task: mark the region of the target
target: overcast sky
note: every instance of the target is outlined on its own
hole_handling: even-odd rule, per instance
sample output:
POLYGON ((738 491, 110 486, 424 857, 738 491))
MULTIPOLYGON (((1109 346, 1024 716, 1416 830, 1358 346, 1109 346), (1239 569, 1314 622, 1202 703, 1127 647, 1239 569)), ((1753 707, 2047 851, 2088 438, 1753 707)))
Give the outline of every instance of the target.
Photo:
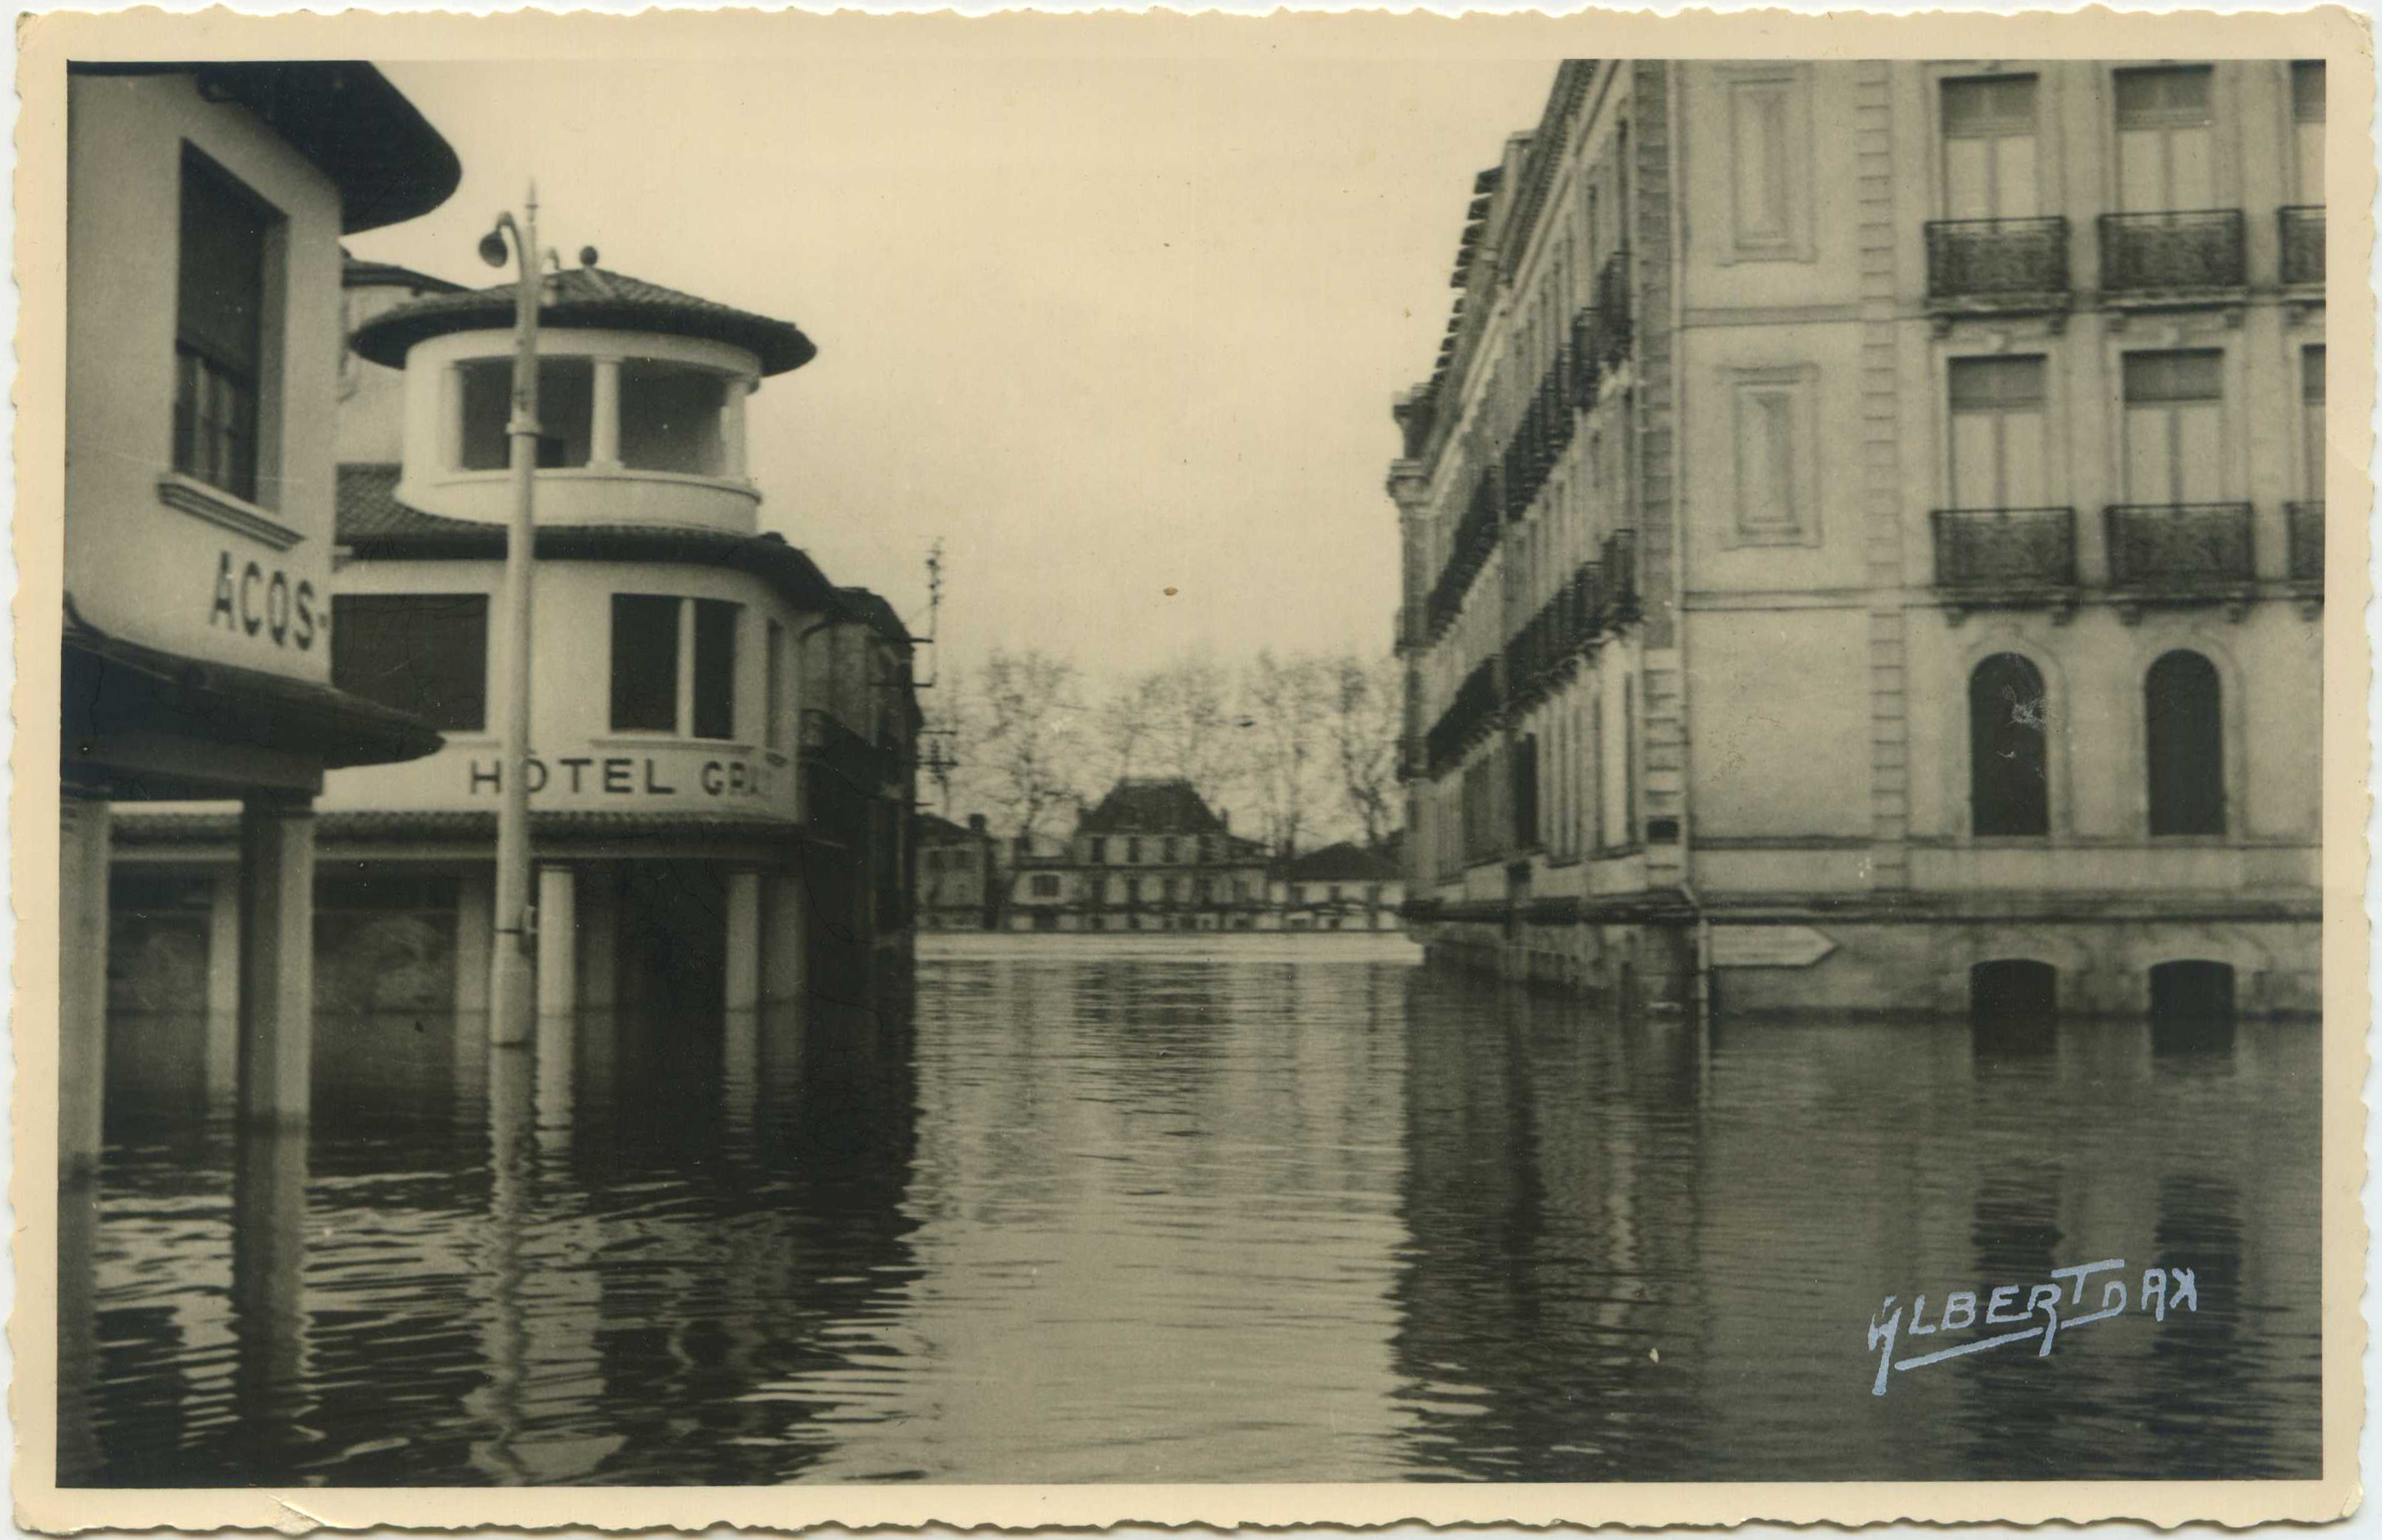
POLYGON ((1498 161, 1507 134, 1535 125, 1554 61, 992 60, 915 56, 804 70, 785 63, 390 64, 386 70, 453 143, 465 166, 460 192, 431 216, 352 239, 350 250, 474 285, 503 280, 473 256, 478 235, 537 177, 543 239, 566 257, 593 243, 606 267, 799 323, 821 349, 810 366, 767 382, 751 404, 752 464, 766 496, 761 523, 810 550, 835 581, 877 587, 922 625, 927 545, 946 539, 945 662, 971 667, 994 645, 1057 649, 1100 674, 1200 648, 1232 660, 1259 649, 1386 648, 1397 591, 1397 539, 1382 476, 1397 447, 1390 401, 1430 370, 1452 297, 1446 281, 1475 171, 1498 161))

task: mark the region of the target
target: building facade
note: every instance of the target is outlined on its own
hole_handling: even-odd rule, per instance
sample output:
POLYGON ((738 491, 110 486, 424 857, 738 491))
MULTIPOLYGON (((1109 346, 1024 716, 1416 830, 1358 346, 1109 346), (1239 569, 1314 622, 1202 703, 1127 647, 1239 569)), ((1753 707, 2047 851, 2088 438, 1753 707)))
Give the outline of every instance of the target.
MULTIPOLYGON (((803 552, 756 527, 760 494, 744 469, 743 404, 764 378, 801 366, 815 351, 798 327, 589 266, 548 278, 540 335, 540 419, 530 778, 539 1014, 609 1008, 730 1010, 819 995, 845 1001, 908 978, 909 640, 876 595, 830 584, 803 552)), ((342 690, 436 724, 446 745, 424 759, 332 776, 322 801, 324 949, 316 999, 325 1009, 486 1008, 496 810, 504 775, 495 637, 504 632, 513 288, 463 291, 399 269, 355 264, 347 292, 360 324, 342 384, 350 446, 396 446, 399 458, 338 466, 338 570, 326 609, 330 672, 342 690)), ((223 819, 202 810, 127 826, 125 876, 159 908, 194 910, 227 854, 223 819)))
POLYGON ((2323 65, 2278 59, 2161 63, 1570 61, 1538 123, 1476 182, 1452 281, 1459 293, 1436 372, 1396 406, 1406 444, 1389 476, 1404 537, 1410 919, 1435 956, 1626 998, 1687 1003, 1701 978, 1732 1008, 1946 1010, 1982 997, 2123 1013, 2188 995, 2249 1012, 2312 1011, 2317 997, 2324 354, 2323 65))
POLYGON ((1097 931, 1113 932, 1271 929, 1279 920, 1268 899, 1269 857, 1264 844, 1231 835, 1228 819, 1210 809, 1187 779, 1129 777, 1118 782, 1099 803, 1080 815, 1072 837, 1055 849, 1020 849, 1012 857, 1005 928, 1014 931, 1097 931))
POLYGON ((327 636, 333 560, 333 373, 338 352, 340 237, 421 215, 446 201, 461 174, 448 143, 374 67, 352 63, 187 66, 75 64, 68 72, 62 793, 61 1171, 70 1180, 92 1174, 100 1148, 115 806, 191 796, 230 800, 222 907, 249 940, 217 965, 243 1122, 301 1123, 308 1113, 315 801, 327 768, 421 757, 439 741, 428 722, 333 689, 327 636))
POLYGON ((1284 861, 1270 887, 1280 913, 1279 928, 1294 931, 1394 931, 1401 928, 1399 914, 1404 900, 1404 884, 1395 855, 1344 840, 1284 861))
POLYGON ((925 930, 966 931, 993 929, 997 923, 996 845, 983 814, 970 814, 965 826, 921 811, 915 824, 918 872, 917 902, 918 925, 925 930))

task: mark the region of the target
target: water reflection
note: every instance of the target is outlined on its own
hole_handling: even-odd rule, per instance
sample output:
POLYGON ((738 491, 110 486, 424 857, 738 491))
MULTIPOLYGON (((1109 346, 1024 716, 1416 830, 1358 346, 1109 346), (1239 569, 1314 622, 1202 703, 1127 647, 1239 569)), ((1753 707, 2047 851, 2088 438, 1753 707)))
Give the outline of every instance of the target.
POLYGON ((949 943, 921 969, 917 1013, 603 1011, 542 1024, 534 1045, 491 1052, 482 1018, 346 1017, 321 1023, 313 1135, 233 1134, 220 1021, 126 1016, 111 1028, 108 1147, 95 1226, 62 1204, 61 1465, 68 1481, 127 1484, 1386 1479, 1758 1479, 2313 1474, 2318 1429, 2316 1032, 2229 1021, 2189 1044, 2148 1023, 1863 1024, 1625 1022, 1547 996, 1423 972, 1374 943, 1073 947, 949 943), (1897 1375, 1879 1399, 1863 1330, 1882 1298, 2044 1280, 2052 1268, 2113 1256, 2197 1269, 2199 1311, 2081 1326, 2042 1359, 2028 1345, 1897 1375))

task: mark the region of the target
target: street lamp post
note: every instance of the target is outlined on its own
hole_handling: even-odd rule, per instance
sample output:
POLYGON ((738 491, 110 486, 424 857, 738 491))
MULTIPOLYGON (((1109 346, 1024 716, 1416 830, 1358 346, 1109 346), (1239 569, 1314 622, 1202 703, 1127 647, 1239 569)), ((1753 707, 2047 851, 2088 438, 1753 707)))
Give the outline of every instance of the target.
POLYGON ((511 412, 508 427, 510 472, 514 495, 504 575, 506 703, 503 726, 490 989, 490 1045, 513 1045, 527 1041, 534 1028, 534 938, 530 896, 530 838, 527 764, 530 754, 535 473, 539 436, 537 373, 538 326, 543 253, 537 243, 535 188, 532 182, 520 225, 507 211, 479 245, 480 255, 493 266, 504 265, 508 233, 519 265, 511 412))

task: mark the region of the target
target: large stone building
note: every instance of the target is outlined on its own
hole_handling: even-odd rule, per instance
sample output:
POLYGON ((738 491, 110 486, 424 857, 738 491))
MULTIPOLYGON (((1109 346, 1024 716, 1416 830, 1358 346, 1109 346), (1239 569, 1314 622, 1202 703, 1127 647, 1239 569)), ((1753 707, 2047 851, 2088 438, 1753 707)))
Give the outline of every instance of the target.
POLYGON ((1211 810, 1188 780, 1127 776, 1080 816, 1071 838, 1054 849, 1018 847, 1011 862, 1005 927, 1016 931, 1125 931, 1251 930, 1274 928, 1279 919, 1268 899, 1269 855, 1264 843, 1232 835, 1227 817, 1211 810))
MULTIPOLYGON (((908 633, 878 595, 831 584, 802 551, 756 528, 761 495, 744 467, 743 403, 763 379, 807 363, 814 346, 794 325, 590 266, 552 276, 542 312, 531 791, 539 1014, 614 1008, 738 1009, 783 999, 858 1000, 909 977, 909 807, 916 717, 908 633)), ((336 774, 322 797, 321 961, 315 998, 325 1010, 486 1008, 496 809, 505 770, 497 731, 507 516, 513 288, 463 289, 384 264, 349 264, 348 311, 361 321, 341 380, 340 440, 350 451, 398 455, 338 467, 338 575, 325 595, 331 676, 349 693, 423 717, 446 735, 444 750, 411 763, 336 774)), ((218 899, 232 832, 225 817, 201 810, 126 823, 118 909, 161 936, 213 917, 212 956, 237 949, 218 899)), ((138 986, 141 959, 122 957, 122 986, 138 986)))
POLYGON ((1945 1009, 1987 1001, 2120 1013, 2188 998, 2274 1013, 2316 1006, 2325 358, 2322 64, 2230 59, 2163 63, 1569 61, 1541 119, 1476 181, 1452 280, 1459 294, 1435 373, 1397 404, 1406 446, 1389 478, 1404 530, 1410 916, 1433 954, 1600 992, 1685 1003, 1707 975, 1731 1008, 1945 1009))

